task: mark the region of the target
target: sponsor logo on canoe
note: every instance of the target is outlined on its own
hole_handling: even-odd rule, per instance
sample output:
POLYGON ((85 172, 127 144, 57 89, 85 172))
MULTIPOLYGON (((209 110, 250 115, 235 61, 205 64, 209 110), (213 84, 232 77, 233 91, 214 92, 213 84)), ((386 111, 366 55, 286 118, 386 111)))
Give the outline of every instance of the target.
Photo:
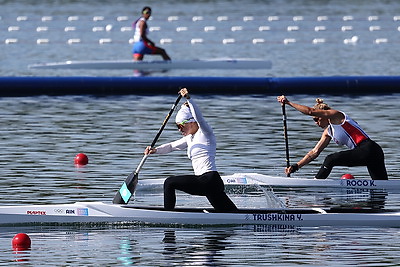
POLYGON ((27 210, 27 215, 46 215, 46 211, 33 211, 27 210))
POLYGON ((341 180, 341 185, 344 186, 349 186, 370 187, 376 187, 375 180, 356 180, 345 179, 341 180))
POLYGON ((284 214, 271 213, 267 214, 252 214, 252 219, 255 221, 302 221, 303 219, 302 214, 284 214))
POLYGON ((247 184, 247 180, 244 176, 243 178, 230 178, 226 180, 227 185, 228 184, 231 183, 246 184, 247 184))
POLYGON ((77 215, 82 216, 87 216, 89 215, 88 208, 77 208, 77 215))

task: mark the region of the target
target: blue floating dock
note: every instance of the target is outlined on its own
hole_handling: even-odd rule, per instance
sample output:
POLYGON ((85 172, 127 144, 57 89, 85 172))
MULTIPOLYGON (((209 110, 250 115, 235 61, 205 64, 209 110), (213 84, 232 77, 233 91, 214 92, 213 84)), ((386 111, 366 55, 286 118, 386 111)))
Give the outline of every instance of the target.
POLYGON ((342 76, 338 77, 284 77, 280 78, 244 77, 0 77, 0 96, 64 95, 127 95, 132 94, 143 95, 166 94, 176 94, 179 87, 188 87, 194 94, 224 94, 228 95, 255 94, 269 95, 292 94, 311 94, 315 95, 328 94, 336 95, 349 94, 391 94, 400 92, 400 76, 342 76))

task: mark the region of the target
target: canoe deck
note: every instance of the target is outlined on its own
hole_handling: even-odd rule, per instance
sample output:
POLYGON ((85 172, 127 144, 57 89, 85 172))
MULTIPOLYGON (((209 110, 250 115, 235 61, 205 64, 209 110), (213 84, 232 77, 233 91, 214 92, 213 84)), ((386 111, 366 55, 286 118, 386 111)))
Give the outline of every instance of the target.
POLYGON ((301 209, 240 209, 236 212, 216 212, 212 209, 196 208, 179 208, 173 211, 167 211, 160 207, 145 207, 126 205, 118 205, 99 202, 78 202, 71 204, 12 206, 0 206, 0 226, 46 225, 87 224, 91 225, 102 224, 132 224, 176 226, 208 226, 278 225, 305 226, 364 226, 387 227, 400 227, 400 211, 381 209, 357 209, 337 208, 323 209, 319 208, 301 209))

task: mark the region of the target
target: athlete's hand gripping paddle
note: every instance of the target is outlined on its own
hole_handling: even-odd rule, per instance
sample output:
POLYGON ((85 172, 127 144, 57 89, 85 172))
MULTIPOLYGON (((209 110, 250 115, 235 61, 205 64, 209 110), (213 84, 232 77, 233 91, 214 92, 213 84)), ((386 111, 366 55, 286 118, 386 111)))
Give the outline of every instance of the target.
MULTIPOLYGON (((138 175, 140 170, 144 164, 149 154, 145 154, 135 171, 130 174, 126 179, 116 194, 113 200, 113 204, 127 204, 134 193, 138 182, 138 175)), ((182 96, 179 93, 179 95, 163 122, 162 125, 150 146, 153 148, 157 141, 171 116, 179 102, 182 96)))

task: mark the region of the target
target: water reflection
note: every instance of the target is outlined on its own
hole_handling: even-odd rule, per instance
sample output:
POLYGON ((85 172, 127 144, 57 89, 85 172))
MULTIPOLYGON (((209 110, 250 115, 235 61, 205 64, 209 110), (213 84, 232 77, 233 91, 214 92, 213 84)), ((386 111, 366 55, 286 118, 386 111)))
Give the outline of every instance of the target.
POLYGON ((207 231, 200 237, 196 236, 183 242, 177 241, 176 232, 175 230, 165 230, 163 239, 164 247, 163 255, 167 258, 164 259, 169 262, 176 259, 177 257, 183 260, 182 264, 185 265, 187 264, 191 266, 225 266, 225 263, 221 260, 223 256, 223 251, 231 245, 229 239, 233 235, 235 234, 233 229, 225 229, 223 230, 215 230, 207 231))
POLYGON ((121 255, 117 258, 121 264, 126 265, 133 265, 140 262, 141 257, 140 254, 141 254, 139 250, 137 249, 138 245, 138 244, 137 240, 130 237, 128 238, 124 238, 121 240, 119 250, 121 255))
POLYGON ((292 189, 278 188, 280 189, 275 189, 276 195, 285 202, 287 207, 291 208, 296 207, 319 207, 323 208, 332 207, 353 207, 374 209, 393 208, 397 207, 400 195, 395 192, 387 192, 386 190, 366 189, 340 189, 334 188, 329 189, 327 188, 323 189, 297 188, 296 190, 292 189))

